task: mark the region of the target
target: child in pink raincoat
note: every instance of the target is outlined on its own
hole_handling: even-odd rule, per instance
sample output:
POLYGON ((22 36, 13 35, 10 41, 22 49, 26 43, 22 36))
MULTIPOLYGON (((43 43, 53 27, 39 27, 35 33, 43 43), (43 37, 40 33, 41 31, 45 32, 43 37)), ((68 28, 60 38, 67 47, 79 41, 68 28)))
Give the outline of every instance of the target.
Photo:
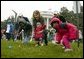
POLYGON ((72 51, 70 43, 70 41, 75 40, 78 38, 78 30, 75 25, 74 25, 70 23, 63 24, 58 18, 52 18, 50 21, 51 26, 55 29, 56 29, 57 33, 56 34, 56 39, 57 43, 58 43, 64 46, 65 48, 65 52, 68 51, 72 51))
POLYGON ((43 30, 45 27, 45 25, 43 25, 39 22, 37 22, 37 25, 34 31, 34 37, 36 42, 36 46, 39 45, 43 46, 43 36, 44 38, 43 30))

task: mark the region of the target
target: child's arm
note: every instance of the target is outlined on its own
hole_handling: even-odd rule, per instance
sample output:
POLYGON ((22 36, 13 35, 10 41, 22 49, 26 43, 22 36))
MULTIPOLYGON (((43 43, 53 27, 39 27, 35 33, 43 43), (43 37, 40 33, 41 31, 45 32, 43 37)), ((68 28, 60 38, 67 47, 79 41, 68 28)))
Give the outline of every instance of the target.
POLYGON ((46 27, 46 25, 43 25, 42 28, 45 29, 46 27))
POLYGON ((39 34, 43 32, 43 30, 42 30, 36 33, 38 33, 39 34))

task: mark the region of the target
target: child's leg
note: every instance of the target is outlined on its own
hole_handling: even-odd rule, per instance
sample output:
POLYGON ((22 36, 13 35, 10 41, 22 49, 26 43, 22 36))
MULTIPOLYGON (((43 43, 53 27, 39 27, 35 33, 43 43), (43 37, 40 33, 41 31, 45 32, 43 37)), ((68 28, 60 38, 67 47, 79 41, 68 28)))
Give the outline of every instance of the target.
POLYGON ((65 48, 64 52, 71 51, 72 51, 70 43, 68 39, 66 38, 68 37, 63 37, 63 44, 65 48))
POLYGON ((28 35, 26 35, 26 40, 28 43, 31 37, 28 35))
POLYGON ((9 40, 10 40, 11 36, 11 34, 10 33, 6 33, 6 39, 9 40))
POLYGON ((63 36, 62 40, 64 47, 65 45, 66 50, 67 48, 70 49, 71 47, 70 43, 67 37, 63 36))
POLYGON ((39 38, 39 42, 42 47, 43 45, 43 39, 41 38, 39 38))
POLYGON ((14 38, 15 42, 17 39, 17 35, 15 35, 14 38))
POLYGON ((62 40, 62 35, 61 35, 57 33, 55 39, 56 37, 56 43, 60 44, 61 38, 62 40))
POLYGON ((38 41, 35 41, 35 46, 38 46, 38 41))
POLYGON ((44 41, 45 45, 48 45, 47 35, 47 31, 45 29, 43 35, 44 33, 44 41))
POLYGON ((38 46, 39 44, 39 39, 36 39, 35 37, 35 46, 38 46))

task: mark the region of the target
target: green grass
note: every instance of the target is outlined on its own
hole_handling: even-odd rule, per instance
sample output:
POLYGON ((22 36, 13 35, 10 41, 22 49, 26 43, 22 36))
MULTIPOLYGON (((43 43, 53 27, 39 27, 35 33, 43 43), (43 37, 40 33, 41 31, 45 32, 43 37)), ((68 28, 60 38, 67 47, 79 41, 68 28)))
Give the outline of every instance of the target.
POLYGON ((64 52, 64 48, 63 50, 62 47, 59 45, 57 46, 53 44, 50 42, 49 42, 48 46, 41 46, 35 47, 34 42, 29 42, 29 44, 24 45, 20 42, 22 41, 14 42, 11 40, 9 42, 5 40, 1 40, 1 58, 83 58, 83 43, 81 43, 79 48, 77 47, 77 43, 75 42, 76 43, 71 43, 73 50, 72 52, 64 52), (12 47, 10 50, 8 47, 10 44, 12 47), (19 46, 20 44, 20 48, 19 46))

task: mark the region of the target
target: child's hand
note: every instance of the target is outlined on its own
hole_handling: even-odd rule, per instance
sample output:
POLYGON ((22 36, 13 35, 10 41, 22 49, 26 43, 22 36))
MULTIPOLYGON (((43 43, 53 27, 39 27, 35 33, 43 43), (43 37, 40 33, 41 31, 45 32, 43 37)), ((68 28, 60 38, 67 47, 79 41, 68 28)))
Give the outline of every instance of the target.
POLYGON ((60 43, 60 45, 63 45, 63 38, 60 43))
POLYGON ((42 32, 40 31, 38 32, 36 33, 39 34, 42 32))
POLYGON ((39 34, 43 32, 43 30, 36 33, 38 33, 39 34))

